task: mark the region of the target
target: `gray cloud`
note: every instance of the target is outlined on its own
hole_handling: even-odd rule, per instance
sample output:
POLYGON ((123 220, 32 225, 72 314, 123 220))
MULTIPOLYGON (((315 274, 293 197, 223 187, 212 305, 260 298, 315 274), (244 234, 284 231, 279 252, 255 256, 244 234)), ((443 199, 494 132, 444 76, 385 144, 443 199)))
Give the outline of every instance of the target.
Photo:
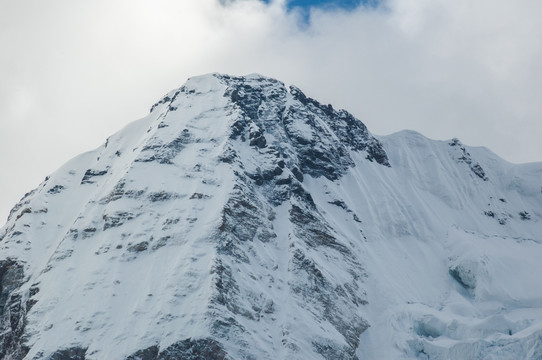
POLYGON ((347 109, 361 119, 375 134, 386 134, 406 128, 417 130, 430 138, 445 139, 456 136, 469 145, 485 145, 510 162, 542 161, 542 69, 542 26, 538 20, 542 5, 538 0, 471 1, 467 0, 390 0, 375 8, 360 8, 352 12, 312 10, 310 26, 299 26, 302 14, 286 11, 284 1, 276 1, 268 5, 255 0, 220 1, 214 0, 95 0, 91 2, 67 0, 0 2, 0 154, 0 218, 5 218, 10 207, 27 191, 71 157, 98 146, 111 134, 130 121, 145 116, 149 108, 161 95, 183 83, 188 76, 211 72, 242 74, 258 72, 301 87, 312 97, 347 109))

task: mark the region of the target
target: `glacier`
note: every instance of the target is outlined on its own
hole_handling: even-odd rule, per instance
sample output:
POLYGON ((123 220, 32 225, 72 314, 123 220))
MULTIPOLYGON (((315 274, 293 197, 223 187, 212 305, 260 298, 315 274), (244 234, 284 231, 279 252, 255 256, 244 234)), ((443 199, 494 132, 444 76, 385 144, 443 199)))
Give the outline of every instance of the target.
POLYGON ((79 155, 54 172, 16 204, 0 234, 0 358, 16 359, 542 359, 542 163, 510 164, 485 148, 465 146, 460 140, 435 141, 411 130, 377 137, 349 112, 318 103, 296 87, 259 75, 237 76, 210 74, 194 77, 153 105, 149 115, 126 126, 95 150, 79 155))

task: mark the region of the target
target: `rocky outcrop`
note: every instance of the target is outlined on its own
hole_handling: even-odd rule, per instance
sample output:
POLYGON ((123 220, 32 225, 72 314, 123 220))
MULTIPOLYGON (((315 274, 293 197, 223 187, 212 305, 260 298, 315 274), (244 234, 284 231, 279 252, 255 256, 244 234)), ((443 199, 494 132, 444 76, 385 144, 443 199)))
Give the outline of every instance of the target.
POLYGON ((19 262, 12 259, 0 260, 0 358, 5 359, 22 359, 27 351, 23 343, 23 336, 26 323, 26 316, 27 308, 23 296, 20 292, 20 288, 24 281, 24 266, 19 262))
POLYGON ((46 359, 48 360, 85 360, 85 355, 87 351, 87 349, 82 347, 72 347, 70 348, 57 350, 51 355, 46 359))
POLYGON ((449 144, 453 150, 453 155, 458 162, 467 164, 474 175, 487 182, 488 179, 483 168, 482 168, 480 164, 473 160, 470 154, 466 149, 462 143, 456 137, 449 142, 449 144))
POLYGON ((308 97, 293 85, 288 91, 283 84, 275 80, 264 78, 250 80, 240 77, 223 76, 217 76, 229 86, 226 92, 241 111, 241 115, 233 125, 230 137, 234 140, 248 141, 250 146, 260 149, 277 158, 275 166, 267 172, 260 174, 264 181, 282 175, 283 171, 278 161, 285 163, 290 173, 299 178, 306 174, 316 177, 323 176, 331 180, 337 179, 350 167, 355 165, 349 151, 365 152, 365 159, 390 167, 389 160, 380 142, 371 135, 363 123, 344 110, 337 111, 330 105, 325 106, 308 97), (275 142, 266 140, 265 134, 271 134, 275 142), (287 101, 290 95, 295 101, 287 101))
POLYGON ((153 346, 139 351, 127 357, 126 360, 230 360, 220 343, 210 338, 202 339, 192 339, 190 338, 185 340, 175 343, 163 350, 160 350, 158 346, 153 346))

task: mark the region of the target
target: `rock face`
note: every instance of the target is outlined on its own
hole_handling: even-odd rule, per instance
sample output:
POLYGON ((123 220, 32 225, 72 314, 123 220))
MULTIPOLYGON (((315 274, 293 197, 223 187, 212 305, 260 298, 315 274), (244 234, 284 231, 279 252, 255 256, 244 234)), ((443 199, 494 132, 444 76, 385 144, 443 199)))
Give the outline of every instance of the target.
POLYGON ((22 343, 22 339, 24 330, 26 313, 30 308, 32 304, 30 300, 24 303, 21 295, 16 292, 22 285, 24 281, 24 274, 23 265, 15 260, 9 258, 5 260, 0 260, 0 324, 1 328, 0 349, 0 358, 5 358, 9 356, 17 358, 22 358, 26 353, 27 349, 25 349, 22 343))
POLYGON ((104 146, 70 161, 15 205, 0 236, 0 359, 280 359, 481 358, 522 354, 533 359, 541 353, 542 289, 539 278, 542 235, 542 164, 510 165, 486 150, 466 147, 456 139, 446 142, 431 141, 412 131, 376 138, 353 115, 307 97, 301 90, 258 75, 242 77, 214 74, 194 78, 156 103, 146 118, 136 121, 108 139, 104 146), (515 275, 505 270, 514 267, 515 275))

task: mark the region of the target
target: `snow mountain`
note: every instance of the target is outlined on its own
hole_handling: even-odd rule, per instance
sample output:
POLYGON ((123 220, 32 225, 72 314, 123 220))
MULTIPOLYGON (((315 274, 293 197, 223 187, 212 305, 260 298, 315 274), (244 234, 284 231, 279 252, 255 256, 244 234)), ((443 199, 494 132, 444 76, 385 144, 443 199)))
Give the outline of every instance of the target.
POLYGON ((386 136, 373 136, 363 123, 345 111, 315 101, 296 88, 257 74, 241 77, 213 74, 192 78, 152 106, 150 114, 111 136, 102 147, 73 158, 15 205, 0 233, 0 359, 133 359, 542 359, 542 163, 512 165, 484 148, 465 147, 458 139, 437 142, 409 130, 386 136))

